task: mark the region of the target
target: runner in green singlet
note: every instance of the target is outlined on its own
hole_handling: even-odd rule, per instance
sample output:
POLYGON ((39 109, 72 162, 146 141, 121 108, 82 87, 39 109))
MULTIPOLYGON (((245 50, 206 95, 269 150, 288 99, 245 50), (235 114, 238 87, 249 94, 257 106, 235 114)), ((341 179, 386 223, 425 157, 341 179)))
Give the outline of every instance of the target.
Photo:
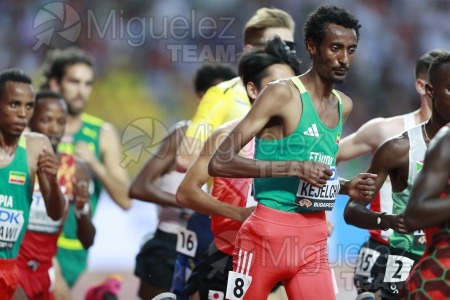
MULTIPOLYGON (((61 94, 68 104, 69 114, 64 136, 61 141, 58 151, 79 156, 87 163, 94 176, 94 189, 91 199, 91 205, 92 217, 95 213, 101 189, 104 187, 115 203, 125 210, 130 208, 131 203, 127 193, 129 179, 125 169, 120 166, 121 156, 121 148, 117 132, 113 125, 83 112, 85 106, 91 92, 94 77, 93 60, 83 51, 77 48, 67 48, 63 50, 54 50, 47 55, 44 74, 46 80, 44 85, 52 90, 61 94)), ((72 208, 68 214, 67 220, 62 233, 58 241, 58 259, 62 273, 69 287, 73 286, 78 278, 86 269, 87 261, 87 252, 76 237, 76 214, 72 208)), ((67 290, 57 277, 55 294, 65 293, 67 298, 67 290)))
POLYGON ((333 6, 321 6, 309 15, 304 27, 305 45, 312 63, 307 72, 299 76, 269 83, 256 100, 249 112, 224 140, 209 162, 209 175, 220 177, 255 178, 255 199, 259 202, 254 213, 244 222, 238 233, 233 254, 234 272, 229 272, 227 298, 265 299, 276 282, 283 281, 289 299, 335 299, 327 253, 327 230, 325 211, 332 209, 338 193, 345 193, 361 198, 372 196, 373 174, 362 174, 350 181, 339 180, 335 168, 335 164, 342 124, 347 118, 352 108, 352 102, 348 96, 333 89, 334 84, 343 82, 354 56, 358 42, 360 25, 358 20, 346 10, 333 6), (238 153, 255 136, 255 159, 244 158, 238 153))
POLYGON ((39 182, 48 214, 54 221, 62 218, 65 202, 57 181, 58 159, 54 156, 50 142, 47 137, 34 133, 23 133, 33 113, 34 105, 34 93, 30 77, 21 70, 7 70, 0 73, 0 223, 0 294, 2 299, 12 299, 18 283, 18 269, 16 265, 16 260, 27 225, 32 196, 32 189, 36 175, 39 182))

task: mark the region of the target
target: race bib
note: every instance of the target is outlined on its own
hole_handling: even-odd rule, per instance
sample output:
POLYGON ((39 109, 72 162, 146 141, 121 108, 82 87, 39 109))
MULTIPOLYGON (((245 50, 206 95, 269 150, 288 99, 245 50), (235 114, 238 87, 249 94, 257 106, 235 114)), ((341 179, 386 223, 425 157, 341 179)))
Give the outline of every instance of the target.
POLYGON ((12 249, 15 243, 19 237, 24 223, 23 211, 12 209, 4 208, 0 208, 0 249, 3 250, 8 249, 12 249))
POLYGON ((371 275, 371 271, 376 261, 380 255, 380 252, 377 251, 366 247, 362 247, 358 255, 355 274, 358 275, 370 277, 371 275))
POLYGON ((317 211, 322 211, 324 210, 329 211, 333 209, 335 201, 338 195, 340 187, 339 179, 338 177, 336 168, 333 166, 331 169, 333 173, 325 185, 320 189, 301 179, 300 180, 295 202, 294 203, 300 207, 299 210, 300 212, 317 211))
POLYGON ((414 245, 426 245, 426 237, 424 231, 420 229, 420 230, 413 231, 415 232, 413 234, 414 238, 414 245))
POLYGON ((252 277, 242 273, 238 273, 233 271, 229 271, 227 285, 226 294, 226 298, 230 300, 237 300, 242 299, 245 294, 247 291, 251 283, 252 279, 252 277))
POLYGON ((54 234, 58 233, 62 224, 62 219, 55 221, 50 218, 47 214, 45 203, 42 194, 38 191, 33 193, 33 199, 32 203, 30 207, 29 221, 27 229, 31 231, 40 232, 48 234, 54 234))
POLYGON ((403 256, 393 255, 389 255, 388 257, 385 274, 384 278, 384 282, 394 283, 397 282, 402 282, 406 281, 413 266, 414 260, 403 256))
POLYGON ((186 255, 190 257, 195 257, 196 251, 198 246, 198 242, 197 238, 196 233, 185 228, 180 226, 178 229, 177 238, 177 242, 176 251, 179 253, 186 255))

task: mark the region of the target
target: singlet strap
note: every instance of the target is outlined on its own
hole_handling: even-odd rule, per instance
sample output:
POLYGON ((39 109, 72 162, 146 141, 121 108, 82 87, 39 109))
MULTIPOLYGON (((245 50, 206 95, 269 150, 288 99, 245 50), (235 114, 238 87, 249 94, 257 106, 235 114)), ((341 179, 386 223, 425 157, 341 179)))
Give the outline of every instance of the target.
POLYGON ((299 79, 298 77, 291 77, 290 79, 299 90, 301 94, 302 94, 307 92, 303 84, 299 79))
POLYGON ((22 149, 26 149, 26 138, 24 134, 21 134, 20 138, 19 136, 18 147, 24 148, 22 149))
MULTIPOLYGON (((299 90, 301 94, 306 93, 307 91, 300 79, 297 77, 291 77, 290 79, 299 90)), ((334 89, 333 88, 332 92, 337 98, 340 104, 342 104, 342 101, 340 96, 338 92, 334 89)))

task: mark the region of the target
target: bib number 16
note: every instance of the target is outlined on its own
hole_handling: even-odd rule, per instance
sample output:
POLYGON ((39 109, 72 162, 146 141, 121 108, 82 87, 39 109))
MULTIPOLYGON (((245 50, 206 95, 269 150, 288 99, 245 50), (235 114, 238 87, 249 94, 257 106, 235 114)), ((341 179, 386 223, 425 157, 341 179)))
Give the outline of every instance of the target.
POLYGON ((176 249, 178 253, 184 254, 191 257, 195 257, 196 252, 198 244, 196 233, 185 228, 181 227, 180 227, 178 232, 177 239, 177 244, 176 249))

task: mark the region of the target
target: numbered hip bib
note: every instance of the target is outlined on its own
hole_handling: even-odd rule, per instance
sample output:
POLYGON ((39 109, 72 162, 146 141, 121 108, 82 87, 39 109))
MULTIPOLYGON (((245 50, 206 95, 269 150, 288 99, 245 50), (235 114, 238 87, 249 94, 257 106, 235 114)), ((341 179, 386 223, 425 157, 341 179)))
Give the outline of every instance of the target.
POLYGON ((197 238, 196 233, 185 228, 180 226, 178 229, 176 251, 179 253, 186 255, 190 257, 195 257, 196 251, 198 246, 198 242, 197 238))
POLYGON ((238 256, 238 260, 236 272, 232 271, 229 272, 228 277, 226 293, 226 299, 233 300, 242 299, 251 284, 252 278, 249 273, 253 258, 253 253, 240 249, 238 256))
POLYGON ((413 266, 414 260, 403 256, 393 255, 389 255, 388 257, 385 274, 384 278, 384 282, 394 283, 397 282, 402 282, 406 281, 413 266))
POLYGON ((295 202, 293 203, 299 206, 299 212, 324 211, 329 211, 333 209, 335 201, 339 193, 340 185, 336 169, 333 165, 330 170, 334 173, 333 174, 324 186, 320 189, 301 179, 300 180, 295 202))
POLYGON ((244 274, 235 272, 233 271, 229 271, 227 285, 226 294, 226 298, 230 300, 235 300, 242 299, 249 287, 251 283, 252 279, 252 277, 244 274))
POLYGON ((380 252, 377 251, 366 247, 362 247, 358 255, 356 268, 355 272, 357 276, 358 275, 370 277, 371 275, 371 271, 376 261, 380 255, 380 252))

